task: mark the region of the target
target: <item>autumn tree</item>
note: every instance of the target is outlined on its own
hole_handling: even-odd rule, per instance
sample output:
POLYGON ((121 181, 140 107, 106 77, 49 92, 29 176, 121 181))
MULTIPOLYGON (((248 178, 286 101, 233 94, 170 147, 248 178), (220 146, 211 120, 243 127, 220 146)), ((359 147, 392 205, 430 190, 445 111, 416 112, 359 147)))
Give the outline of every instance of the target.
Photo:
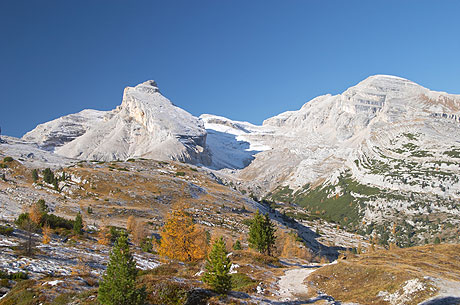
POLYGON ((42 209, 42 204, 44 204, 44 202, 43 200, 39 200, 37 203, 33 204, 29 207, 28 212, 30 220, 38 226, 40 225, 43 217, 46 212, 45 213, 43 207, 42 209))
POLYGON ((257 211, 254 217, 251 222, 249 230, 249 238, 248 240, 250 247, 258 251, 263 254, 272 255, 272 251, 274 247, 276 239, 275 233, 276 229, 274 225, 269 218, 268 214, 262 215, 257 211))
POLYGON ((213 290, 220 294, 225 294, 230 291, 232 286, 230 272, 231 265, 231 261, 229 257, 226 249, 226 245, 222 237, 221 237, 214 242, 214 243, 207 259, 205 267, 206 271, 203 276, 203 281, 211 286, 213 290))
POLYGON ((42 242, 44 244, 48 244, 51 240, 52 229, 51 228, 48 224, 49 223, 45 223, 42 229, 43 233, 43 237, 42 242))
POLYGON ((109 228, 105 225, 103 225, 100 230, 99 230, 97 239, 99 244, 104 245, 109 245, 111 240, 110 232, 109 228))
POLYGON ((161 241, 159 249, 159 254, 162 256, 186 262, 196 261, 205 258, 207 246, 206 239, 206 234, 195 225, 192 217, 183 209, 175 209, 169 214, 165 224, 161 233, 161 241))
POLYGON ((313 260, 313 255, 309 249, 301 242, 298 239, 293 232, 287 233, 282 232, 280 235, 281 239, 283 239, 282 249, 280 255, 280 256, 288 258, 299 258, 311 261, 313 260))
POLYGON ((111 252, 107 269, 99 286, 98 295, 99 302, 104 305, 116 305, 120 304, 127 305, 143 305, 146 297, 145 288, 136 289, 136 280, 137 274, 136 263, 130 251, 128 244, 128 238, 126 233, 122 232, 116 241, 111 252))
POLYGON ((131 233, 137 224, 137 223, 134 216, 132 215, 128 217, 127 224, 127 228, 126 226, 127 231, 131 233))

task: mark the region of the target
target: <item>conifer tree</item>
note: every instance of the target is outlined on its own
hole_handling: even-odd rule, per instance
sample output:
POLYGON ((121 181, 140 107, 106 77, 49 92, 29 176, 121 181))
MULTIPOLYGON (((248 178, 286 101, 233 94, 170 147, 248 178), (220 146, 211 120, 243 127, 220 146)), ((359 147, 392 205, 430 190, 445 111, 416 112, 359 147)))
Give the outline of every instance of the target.
POLYGON ((127 234, 123 231, 115 243, 115 244, 111 252, 107 269, 99 286, 98 295, 99 302, 104 305, 116 305, 120 304, 127 305, 140 305, 145 303, 145 287, 138 289, 136 286, 136 281, 137 273, 136 264, 129 248, 127 234))
POLYGON ((51 241, 51 237, 52 231, 48 223, 45 223, 42 229, 43 233, 42 243, 45 244, 47 244, 51 241))
POLYGON ((32 172, 32 178, 34 182, 37 182, 39 178, 37 169, 33 169, 32 172))
POLYGON ((83 226, 83 222, 82 217, 80 212, 79 212, 76 217, 74 223, 73 229, 74 233, 80 235, 82 232, 83 226))
POLYGON ((172 211, 168 217, 161 233, 161 241, 159 249, 159 254, 162 256, 167 257, 185 262, 189 262, 196 261, 205 257, 207 248, 206 235, 203 231, 197 228, 193 221, 193 218, 183 209, 178 209, 172 211))
POLYGON ((242 243, 238 240, 236 240, 236 241, 233 245, 233 249, 236 250, 240 250, 242 249, 241 244, 242 243))
POLYGON ((262 215, 257 211, 254 217, 251 222, 249 230, 249 238, 248 240, 250 247, 258 251, 263 254, 272 255, 272 250, 275 244, 276 238, 275 234, 276 230, 274 225, 269 218, 268 214, 262 215))
POLYGON ((229 273, 231 266, 231 261, 229 257, 226 248, 226 244, 221 236, 213 245, 210 253, 207 259, 206 266, 205 265, 206 271, 203 277, 203 281, 210 285, 216 292, 220 294, 224 294, 228 293, 231 289, 231 277, 229 273))

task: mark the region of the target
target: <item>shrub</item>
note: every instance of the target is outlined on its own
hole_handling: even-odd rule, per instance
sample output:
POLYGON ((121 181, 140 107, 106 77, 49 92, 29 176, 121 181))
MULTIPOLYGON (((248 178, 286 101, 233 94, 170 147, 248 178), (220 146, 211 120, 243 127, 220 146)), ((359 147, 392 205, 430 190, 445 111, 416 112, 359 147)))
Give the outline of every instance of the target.
POLYGON ((184 304, 186 303, 187 298, 190 287, 183 283, 176 282, 170 281, 161 281, 156 283, 151 287, 152 293, 149 293, 148 301, 153 304, 171 305, 184 304))
POLYGON ((21 229, 23 229, 24 225, 26 221, 30 220, 29 215, 28 213, 21 213, 15 221, 15 224, 21 229))
POLYGON ((14 159, 11 157, 8 156, 4 158, 3 161, 6 162, 12 162, 14 159))
POLYGON ((177 177, 181 176, 179 177, 185 176, 185 172, 179 171, 180 172, 176 172, 175 176, 177 177))
POLYGON ((42 218, 42 224, 47 223, 52 229, 61 228, 69 230, 73 229, 74 223, 72 220, 69 220, 59 216, 57 216, 53 214, 44 214, 42 218))
POLYGON ((241 244, 239 240, 238 240, 234 243, 233 248, 235 250, 240 250, 242 249, 241 244))
POLYGON ((9 236, 13 233, 14 229, 12 227, 0 225, 0 234, 3 235, 9 236))
POLYGON ((231 274, 232 287, 235 291, 248 292, 249 292, 257 287, 257 282, 245 274, 241 273, 233 273, 235 274, 231 274))

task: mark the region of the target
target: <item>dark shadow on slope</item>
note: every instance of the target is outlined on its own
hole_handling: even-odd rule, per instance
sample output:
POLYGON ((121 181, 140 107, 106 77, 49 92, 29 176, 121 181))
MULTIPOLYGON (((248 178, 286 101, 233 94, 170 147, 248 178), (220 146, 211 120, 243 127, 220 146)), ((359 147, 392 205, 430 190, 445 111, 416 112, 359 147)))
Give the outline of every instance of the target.
MULTIPOLYGON (((328 303, 326 304, 337 305, 341 305, 341 302, 337 301, 335 301, 333 297, 323 295, 312 298, 303 300, 281 301, 275 301, 267 299, 261 299, 263 302, 274 305, 293 305, 312 304, 322 301, 327 301, 328 303)), ((246 299, 244 297, 240 297, 235 294, 232 291, 232 296, 237 298, 244 299, 246 299)))
POLYGON ((254 150, 250 150, 250 142, 238 140, 236 135, 231 134, 210 129, 206 129, 207 133, 206 144, 211 153, 212 157, 213 169, 219 170, 224 168, 233 169, 242 169, 246 167, 255 159, 255 155, 262 151, 254 150))
POLYGON ((425 302, 421 303, 421 305, 456 305, 460 304, 460 298, 454 297, 440 297, 442 298, 438 298, 425 302))
POLYGON ((344 251, 348 249, 343 247, 337 246, 328 246, 324 245, 316 240, 319 236, 312 230, 308 227, 298 222, 291 218, 286 216, 275 210, 268 207, 270 214, 270 218, 271 218, 291 229, 297 231, 298 235, 305 241, 307 246, 318 256, 324 256, 328 258, 328 260, 332 261, 337 259, 339 255, 339 251, 344 251))

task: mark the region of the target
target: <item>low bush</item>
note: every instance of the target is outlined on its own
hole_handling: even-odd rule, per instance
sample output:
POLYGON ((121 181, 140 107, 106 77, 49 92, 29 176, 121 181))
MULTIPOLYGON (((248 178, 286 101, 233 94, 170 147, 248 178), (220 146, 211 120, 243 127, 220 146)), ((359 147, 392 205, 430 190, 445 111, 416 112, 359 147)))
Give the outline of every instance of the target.
POLYGON ((181 177, 185 176, 185 172, 179 171, 180 172, 176 172, 175 176, 177 177, 181 177))
POLYGON ((182 283, 170 281, 161 281, 153 284, 149 289, 148 297, 148 301, 153 304, 175 305, 180 304, 185 304, 188 296, 188 293, 191 288, 189 285, 182 283))
POLYGON ((69 220, 59 216, 57 216, 53 214, 44 214, 41 223, 43 224, 48 223, 49 226, 53 229, 61 228, 65 229, 69 229, 69 230, 73 228, 74 222, 73 220, 69 220))
POLYGON ((12 227, 0 225, 0 235, 4 235, 9 236, 13 233, 14 229, 12 227))
POLYGON ((12 162, 14 159, 11 157, 8 156, 4 158, 3 161, 6 162, 12 162))
POLYGON ((243 273, 233 273, 235 274, 231 274, 232 286, 232 290, 243 292, 248 292, 246 293, 253 291, 257 286, 257 282, 245 274, 243 273))
POLYGON ((18 227, 22 229, 23 228, 25 223, 30 219, 28 213, 21 213, 15 221, 15 223, 18 227))

